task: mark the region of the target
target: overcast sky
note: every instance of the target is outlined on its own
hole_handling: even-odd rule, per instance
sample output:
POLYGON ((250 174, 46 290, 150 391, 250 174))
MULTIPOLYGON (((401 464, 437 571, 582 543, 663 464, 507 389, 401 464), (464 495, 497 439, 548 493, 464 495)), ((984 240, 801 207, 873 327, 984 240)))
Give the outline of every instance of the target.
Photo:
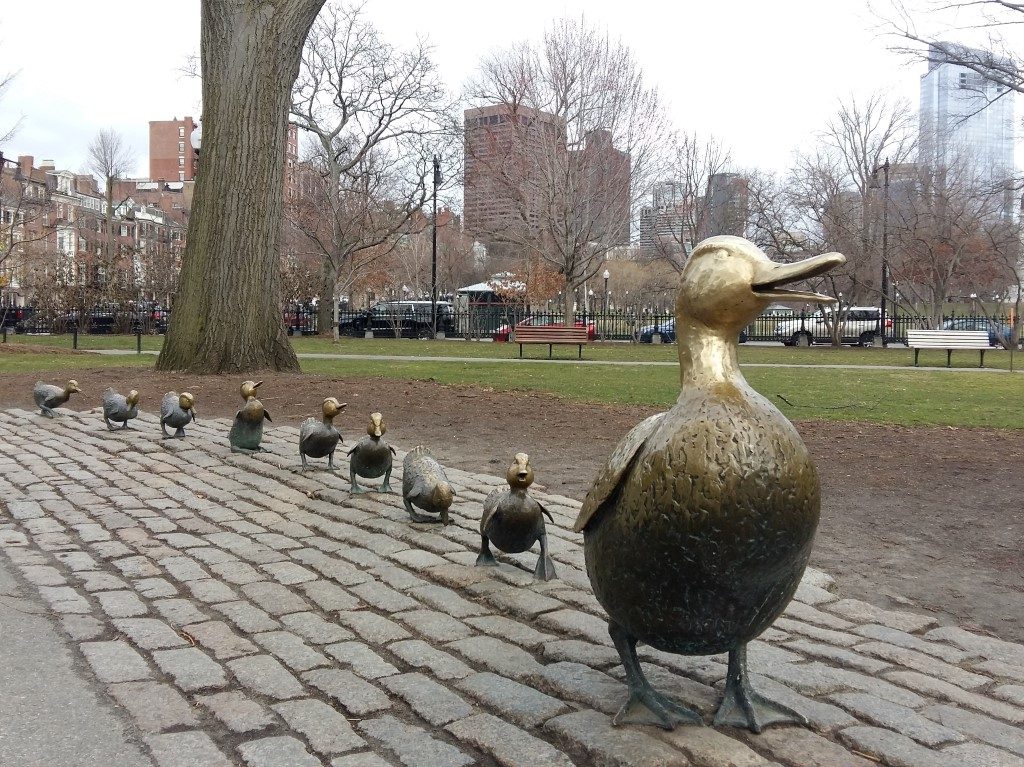
MULTIPOLYGON (((716 0, 698 3, 519 0, 508 3, 451 0, 446 3, 368 0, 367 12, 393 44, 405 45, 419 33, 431 40, 442 74, 456 92, 487 51, 538 35, 558 16, 584 17, 627 43, 668 103, 677 129, 717 136, 731 151, 738 166, 784 170, 796 148, 806 147, 844 99, 882 90, 917 107, 919 78, 925 68, 888 51, 865 0, 716 0)), ((111 127, 125 135, 137 155, 136 176, 148 174, 148 121, 200 114, 200 84, 179 71, 199 46, 199 1, 114 3, 108 0, 52 0, 44 4, 6 2, 0 20, 0 72, 17 71, 18 76, 0 104, 0 133, 22 115, 23 127, 4 150, 5 155, 30 154, 74 170, 85 169, 86 145, 99 129, 111 127)))

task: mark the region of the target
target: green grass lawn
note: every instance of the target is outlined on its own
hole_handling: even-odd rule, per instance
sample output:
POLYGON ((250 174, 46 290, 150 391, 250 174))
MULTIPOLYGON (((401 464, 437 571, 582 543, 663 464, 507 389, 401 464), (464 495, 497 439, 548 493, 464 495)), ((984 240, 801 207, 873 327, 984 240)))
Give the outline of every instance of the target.
MULTIPOLYGON (((993 374, 874 370, 845 371, 839 376, 831 369, 795 368, 749 368, 745 373, 750 383, 791 418, 881 422, 908 425, 986 426, 1004 428, 1024 428, 1020 414, 1024 391, 1024 376, 993 374)), ((304 359, 304 372, 341 376, 376 376, 484 386, 499 390, 530 390, 547 392, 578 401, 668 407, 679 394, 678 370, 667 367, 644 367, 557 365, 498 365, 475 362, 450 363, 304 359)))
MULTIPOLYGON (((519 358, 518 344, 463 341, 459 340, 429 341, 406 339, 380 339, 344 338, 337 342, 313 337, 296 337, 292 339, 296 353, 384 355, 427 357, 506 358, 519 358)), ((913 367, 913 351, 902 347, 886 348, 831 347, 791 348, 780 345, 760 346, 739 345, 740 363, 825 365, 830 364, 855 365, 885 365, 913 367)), ((595 342, 584 347, 584 359, 595 361, 649 361, 672 362, 676 360, 676 344, 653 345, 616 342, 595 342)), ((135 350, 136 336, 82 335, 79 339, 79 349, 116 349, 135 350)), ((10 334, 8 342, 71 348, 71 335, 29 336, 10 334)), ((985 356, 986 367, 1005 369, 1009 368, 1010 352, 1002 349, 990 349, 985 356)), ((921 366, 946 366, 946 356, 942 350, 923 350, 920 356, 921 366)), ((972 368, 978 366, 978 352, 962 351, 953 354, 953 367, 972 368)), ((553 357, 569 361, 576 358, 577 350, 571 346, 555 346, 553 357)), ((545 345, 524 346, 524 357, 546 359, 548 351, 545 345)), ((163 343, 163 336, 142 336, 143 350, 158 351, 163 343)), ((1014 369, 1024 369, 1024 351, 1016 351, 1014 359, 1014 369)))
MULTIPOLYGON (((747 367, 745 374, 752 385, 792 418, 882 422, 907 425, 983 426, 1024 429, 1020 406, 1024 400, 1024 376, 995 373, 858 369, 838 371, 832 368, 747 367)), ((678 372, 675 367, 553 364, 492 364, 468 359, 464 362, 412 361, 307 358, 301 361, 306 373, 352 377, 380 377, 436 381, 443 384, 474 385, 509 391, 538 391, 586 402, 664 407, 674 402, 678 392, 678 372)), ((122 356, 42 354, 4 354, 0 349, 0 372, 52 371, 70 367, 152 367, 153 356, 122 356)), ((742 361, 799 361, 801 356, 821 355, 847 364, 852 356, 908 356, 907 350, 785 349, 750 347, 741 354, 742 361)), ((375 348, 404 353, 435 347, 430 342, 378 342, 367 342, 375 348)), ((673 359, 674 347, 644 348, 640 351, 659 359, 673 359)), ((445 342, 469 350, 508 350, 501 346, 445 342)), ((353 353, 363 341, 353 340, 338 345, 347 353, 353 353)), ((622 351, 636 353, 637 347, 623 346, 622 351)))

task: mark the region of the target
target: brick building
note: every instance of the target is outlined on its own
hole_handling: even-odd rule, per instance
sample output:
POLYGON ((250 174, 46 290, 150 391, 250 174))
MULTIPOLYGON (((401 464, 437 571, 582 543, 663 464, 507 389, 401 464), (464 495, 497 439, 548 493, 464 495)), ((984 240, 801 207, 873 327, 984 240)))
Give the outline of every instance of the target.
POLYGON ((20 156, 17 163, 3 162, 0 177, 0 241, 7 246, 2 248, 3 263, 0 272, 0 304, 23 305, 39 299, 41 292, 53 306, 73 300, 79 306, 91 300, 143 297, 163 301, 175 282, 185 239, 185 226, 157 207, 135 202, 131 197, 122 198, 111 213, 92 176, 57 169, 51 161, 44 161, 37 167, 32 156, 20 156), (113 215, 113 248, 107 247, 107 215, 113 215))
POLYGON ((582 137, 580 149, 569 149, 565 121, 556 115, 519 105, 498 104, 464 111, 465 174, 464 179, 464 220, 466 233, 492 250, 510 242, 515 250, 521 242, 541 243, 546 232, 551 215, 564 219, 556 225, 579 224, 581 235, 606 246, 627 245, 630 239, 630 155, 614 147, 611 131, 594 129, 582 137), (568 204, 573 210, 564 212, 558 207, 568 204))
MULTIPOLYGON (((491 248, 499 242, 520 239, 523 228, 538 227, 542 202, 538 191, 546 155, 557 151, 558 138, 562 133, 559 118, 554 115, 522 106, 496 105, 464 111, 465 168, 464 173, 464 221, 466 233, 491 248)), ((560 154, 567 155, 563 142, 560 154)))
POLYGON ((150 180, 181 181, 193 181, 198 170, 198 148, 192 145, 192 135, 198 126, 191 116, 186 116, 182 120, 149 121, 149 176, 150 180))

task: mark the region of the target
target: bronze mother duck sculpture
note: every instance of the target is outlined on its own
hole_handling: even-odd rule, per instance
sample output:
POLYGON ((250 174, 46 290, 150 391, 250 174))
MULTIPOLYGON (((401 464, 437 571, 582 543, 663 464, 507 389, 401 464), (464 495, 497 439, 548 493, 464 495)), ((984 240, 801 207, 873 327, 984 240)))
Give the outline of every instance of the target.
POLYGON ((261 445, 264 425, 264 421, 272 422, 271 416, 257 397, 257 388, 264 382, 247 380, 241 384, 240 390, 244 403, 243 407, 237 411, 229 433, 229 442, 232 452, 247 454, 253 454, 262 450, 261 445))
POLYGON ((596 596, 609 615, 609 632, 625 669, 629 698, 612 721, 658 725, 671 730, 677 722, 702 723, 701 716, 653 689, 644 676, 636 654, 638 641, 671 654, 708 655, 729 652, 725 694, 713 723, 748 728, 756 732, 772 722, 807 722, 801 715, 760 695, 751 687, 746 668, 746 644, 770 626, 790 602, 806 566, 819 517, 819 478, 810 456, 794 427, 771 403, 748 386, 738 367, 736 340, 739 332, 773 301, 830 302, 832 298, 812 292, 782 290, 779 286, 819 275, 846 262, 842 254, 829 253, 786 265, 772 262, 755 244, 738 237, 716 236, 699 243, 682 271, 676 305, 676 325, 682 389, 675 406, 640 423, 618 444, 585 499, 574 529, 584 531, 586 568, 596 596))

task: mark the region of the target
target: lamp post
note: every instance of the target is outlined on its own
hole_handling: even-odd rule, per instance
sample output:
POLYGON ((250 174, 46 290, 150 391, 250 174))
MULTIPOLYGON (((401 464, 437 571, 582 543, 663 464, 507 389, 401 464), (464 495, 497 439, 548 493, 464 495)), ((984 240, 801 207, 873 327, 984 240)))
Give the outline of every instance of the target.
POLYGON ((437 193, 438 187, 441 182, 440 159, 436 153, 433 157, 433 183, 432 206, 433 211, 432 244, 432 266, 431 289, 431 317, 432 337, 437 338, 437 218, 437 193))
MULTIPOLYGON (((890 164, 887 157, 881 168, 883 174, 882 248, 881 283, 881 292, 879 322, 879 338, 884 349, 885 341, 886 315, 889 277, 888 270, 888 220, 889 198, 889 176, 890 164)), ((879 167, 873 171, 873 180, 872 187, 877 189, 877 174, 879 167)))
POLYGON ((610 271, 606 268, 603 273, 604 286, 603 301, 603 307, 604 321, 602 324, 602 340, 605 340, 606 336, 606 331, 608 320, 608 307, 609 297, 608 284, 610 276, 610 271))

